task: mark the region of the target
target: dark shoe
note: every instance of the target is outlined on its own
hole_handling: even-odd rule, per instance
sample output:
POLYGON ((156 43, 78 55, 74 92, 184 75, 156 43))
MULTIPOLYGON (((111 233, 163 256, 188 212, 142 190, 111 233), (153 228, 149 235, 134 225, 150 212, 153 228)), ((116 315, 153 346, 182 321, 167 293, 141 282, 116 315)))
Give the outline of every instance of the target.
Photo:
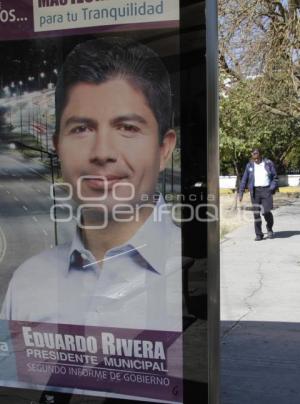
POLYGON ((269 239, 273 239, 274 237, 274 232, 272 231, 268 231, 268 237, 269 239))
POLYGON ((261 235, 257 235, 255 239, 255 241, 259 241, 263 240, 264 236, 263 234, 261 235))

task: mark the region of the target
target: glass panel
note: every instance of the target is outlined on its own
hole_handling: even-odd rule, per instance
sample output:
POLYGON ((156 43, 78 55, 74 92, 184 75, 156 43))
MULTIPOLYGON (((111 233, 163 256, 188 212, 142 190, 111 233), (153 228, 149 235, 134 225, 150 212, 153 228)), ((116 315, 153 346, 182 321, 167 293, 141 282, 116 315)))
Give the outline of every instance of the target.
POLYGON ((196 394, 205 403, 208 398, 208 372, 207 281, 218 269, 210 267, 208 230, 218 218, 213 216, 217 195, 207 180, 208 150, 214 140, 206 137, 211 124, 207 122, 206 20, 205 1, 149 0, 141 3, 124 1, 40 1, 28 2, 2 1, 2 8, 15 20, 0 29, 0 48, 3 60, 1 68, 0 120, 0 252, 1 274, 0 298, 2 307, 0 325, 0 402, 17 397, 20 403, 105 403, 122 401, 192 403, 196 394))

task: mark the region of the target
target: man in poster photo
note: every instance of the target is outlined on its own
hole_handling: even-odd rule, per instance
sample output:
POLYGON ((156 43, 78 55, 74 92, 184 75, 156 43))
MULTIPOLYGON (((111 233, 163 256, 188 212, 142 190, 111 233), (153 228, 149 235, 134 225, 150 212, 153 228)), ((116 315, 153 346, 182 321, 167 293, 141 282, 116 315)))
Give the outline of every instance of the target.
POLYGON ((64 181, 69 184, 77 204, 79 223, 72 242, 43 252, 27 261, 16 270, 10 283, 2 310, 1 318, 10 320, 90 325, 127 328, 180 331, 182 327, 181 266, 181 249, 180 230, 173 223, 162 196, 155 191, 159 173, 164 169, 176 144, 176 134, 171 128, 171 90, 168 72, 159 57, 147 47, 127 39, 111 38, 90 41, 77 45, 68 56, 58 79, 56 91, 56 130, 54 142, 60 160, 64 181))

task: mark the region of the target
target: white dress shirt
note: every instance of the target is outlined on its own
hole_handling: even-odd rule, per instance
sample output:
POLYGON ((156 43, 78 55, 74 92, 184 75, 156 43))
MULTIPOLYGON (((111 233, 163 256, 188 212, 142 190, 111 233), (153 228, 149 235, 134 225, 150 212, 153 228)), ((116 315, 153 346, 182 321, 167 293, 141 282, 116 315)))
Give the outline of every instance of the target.
POLYGON ((257 187, 266 187, 270 185, 270 181, 267 170, 265 168, 265 163, 264 161, 260 161, 262 162, 258 164, 256 163, 254 163, 254 186, 257 187))
POLYGON ((29 259, 16 270, 10 283, 1 312, 1 319, 24 321, 57 323, 155 330, 182 331, 182 282, 181 259, 181 238, 180 229, 173 223, 169 214, 163 214, 160 222, 155 221, 159 207, 165 203, 161 196, 151 215, 132 238, 125 244, 108 250, 100 268, 91 252, 86 250, 81 240, 79 230, 75 235, 72 243, 60 245, 53 249, 49 249, 29 259))

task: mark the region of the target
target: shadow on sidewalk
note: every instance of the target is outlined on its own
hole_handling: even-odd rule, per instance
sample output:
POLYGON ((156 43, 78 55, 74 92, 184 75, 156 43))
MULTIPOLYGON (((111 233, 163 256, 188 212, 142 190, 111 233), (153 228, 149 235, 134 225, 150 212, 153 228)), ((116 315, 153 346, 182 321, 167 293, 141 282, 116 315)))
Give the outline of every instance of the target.
POLYGON ((299 339, 300 331, 300 323, 249 321, 244 321, 237 323, 222 320, 221 325, 223 337, 221 341, 222 345, 222 363, 221 368, 222 404, 300 404, 300 385, 299 381, 300 369, 300 363, 299 359, 300 351, 299 339))
POLYGON ((281 231, 277 232, 277 230, 274 234, 274 238, 288 238, 293 236, 300 235, 300 231, 281 231))

